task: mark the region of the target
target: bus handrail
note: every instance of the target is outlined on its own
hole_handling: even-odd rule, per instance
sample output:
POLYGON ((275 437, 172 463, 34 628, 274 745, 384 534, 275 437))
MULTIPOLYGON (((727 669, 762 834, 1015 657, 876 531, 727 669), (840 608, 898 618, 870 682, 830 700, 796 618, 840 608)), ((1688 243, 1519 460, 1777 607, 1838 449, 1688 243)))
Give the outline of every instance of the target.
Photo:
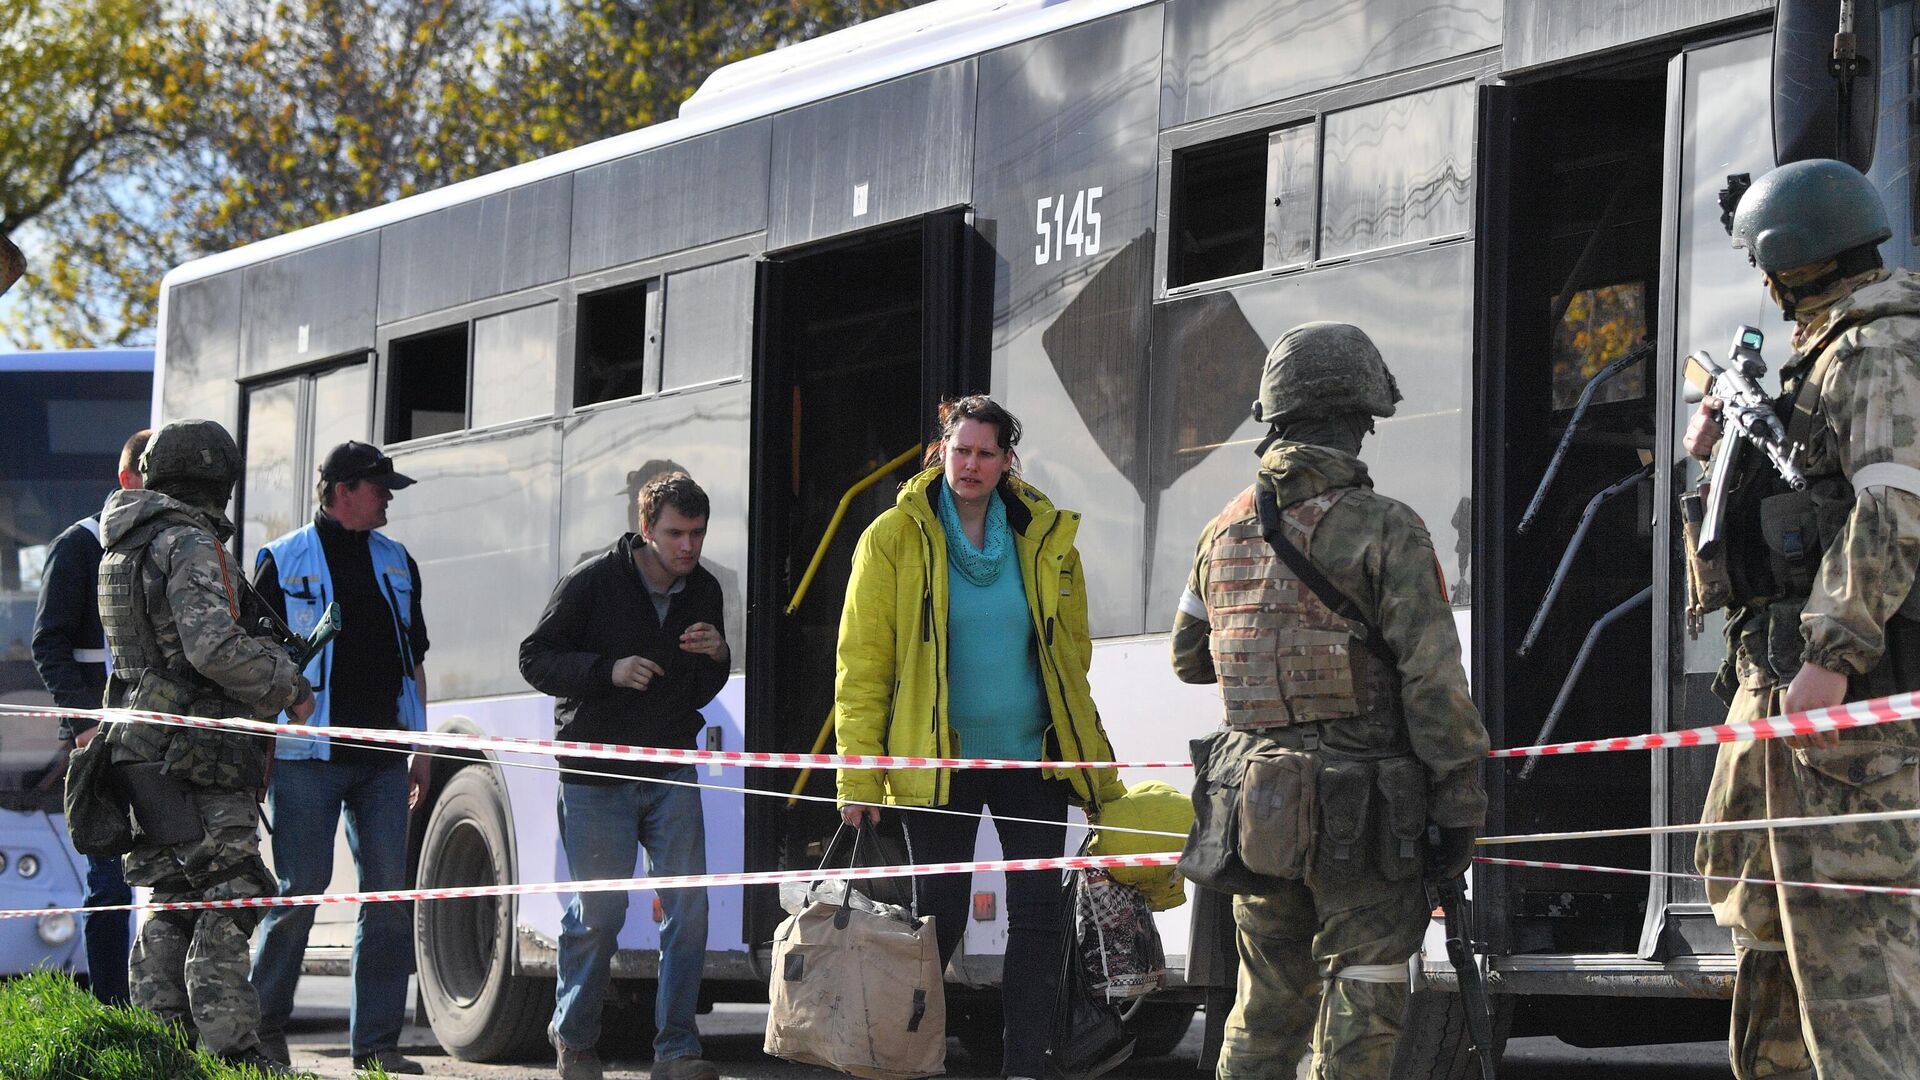
POLYGON ((811 582, 853 498, 922 452, 924 444, 916 444, 877 469, 850 487, 841 498, 790 602, 784 613, 792 616, 803 601, 811 582))

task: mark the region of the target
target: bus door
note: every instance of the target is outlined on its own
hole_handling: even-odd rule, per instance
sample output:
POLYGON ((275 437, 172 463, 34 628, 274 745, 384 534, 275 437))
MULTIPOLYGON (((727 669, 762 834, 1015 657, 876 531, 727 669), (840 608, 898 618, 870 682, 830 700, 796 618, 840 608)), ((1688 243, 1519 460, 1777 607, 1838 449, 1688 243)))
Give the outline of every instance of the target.
MULTIPOLYGON (((1722 652, 1718 625, 1689 628, 1675 509, 1682 485, 1698 475, 1677 450, 1687 408, 1677 392, 1677 361, 1695 348, 1723 349, 1734 325, 1781 326, 1763 319, 1764 291, 1721 225, 1718 192, 1732 172, 1762 173, 1772 165, 1767 114, 1770 35, 1760 33, 1487 90, 1487 183, 1482 209, 1476 474, 1475 686, 1499 746, 1571 741, 1720 723, 1725 711, 1708 689, 1722 652)), ((1648 1023, 1714 1024, 1701 1013, 1723 1004, 1678 1000, 1725 991, 1731 941, 1711 920, 1699 883, 1588 872, 1490 869, 1477 874, 1476 892, 1507 988, 1518 997, 1513 1028, 1601 1046, 1621 1014, 1569 1006, 1592 978, 1634 977, 1635 995, 1650 995, 1648 1023)), ((1489 770, 1491 834, 1534 834, 1697 821, 1714 760, 1710 749, 1654 753, 1591 754, 1501 763, 1489 770)), ((1521 848, 1499 854, 1635 869, 1690 871, 1693 836, 1633 836, 1521 848)))
MULTIPOLYGON (((948 211, 869 232, 768 255, 762 265, 753 394, 748 702, 747 745, 760 751, 833 751, 830 723, 836 638, 853 549, 864 527, 893 504, 899 485, 917 471, 941 396, 987 389, 986 330, 978 282, 982 247, 965 211, 948 211)), ((747 866, 753 868, 816 866, 839 820, 831 803, 758 797, 747 802, 747 866)), ((835 793, 832 771, 755 773, 750 783, 759 788, 829 798, 835 793)), ((771 889, 748 906, 745 928, 749 945, 767 941, 781 915, 771 889)))
MULTIPOLYGON (((1769 339, 1764 355, 1770 369, 1762 384, 1777 393, 1777 369, 1790 355, 1790 328, 1770 302, 1744 252, 1733 248, 1722 215, 1722 193, 1774 168, 1773 126, 1768 114, 1773 35, 1764 33, 1684 51, 1669 63, 1670 199, 1666 220, 1672 257, 1661 286, 1669 299, 1662 322, 1662 371, 1658 384, 1663 422, 1660 506, 1670 507, 1699 481, 1700 469, 1677 446, 1693 407, 1679 394, 1680 366, 1690 352, 1705 349, 1722 358, 1737 326, 1760 327, 1769 339)), ((1690 629, 1683 614, 1687 600, 1684 573, 1676 564, 1661 599, 1672 644, 1664 688, 1670 696, 1668 727, 1675 729, 1722 723, 1726 709, 1709 688, 1725 654, 1722 617, 1717 613, 1690 629)), ((1642 955, 1665 958, 1730 952, 1728 933, 1714 924, 1701 882, 1685 879, 1655 879, 1642 955)), ((1666 752, 1665 797, 1655 808, 1658 821, 1697 821, 1716 757, 1710 749, 1666 752)), ((1692 871, 1694 836, 1679 834, 1654 845, 1654 868, 1692 871)), ((1661 551, 1682 551, 1676 513, 1667 513, 1659 521, 1661 551)))

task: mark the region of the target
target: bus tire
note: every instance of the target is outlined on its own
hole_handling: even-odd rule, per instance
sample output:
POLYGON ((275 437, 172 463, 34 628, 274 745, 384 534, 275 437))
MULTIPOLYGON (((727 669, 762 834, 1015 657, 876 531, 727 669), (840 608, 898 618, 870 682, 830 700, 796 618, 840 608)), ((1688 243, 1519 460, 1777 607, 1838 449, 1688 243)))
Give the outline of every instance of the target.
MULTIPOLYGON (((1391 1080, 1477 1080, 1479 1073, 1467 1031, 1466 1014, 1460 994, 1436 990, 1421 990, 1410 996, 1403 1029, 1390 1074, 1391 1080)), ((1494 1054, 1497 1061, 1505 1046, 1512 1019, 1512 997, 1495 994, 1490 998, 1494 1015, 1494 1054)))
MULTIPOLYGON (((545 1025, 552 1012, 553 982, 514 973, 514 906, 505 898, 486 897, 414 903, 415 947, 420 994, 434 1036, 451 1056, 468 1061, 501 1061, 534 1057, 545 1045, 545 1025)), ((476 766, 463 768, 448 780, 432 810, 423 836, 417 881, 420 888, 461 887, 501 884, 512 881, 510 827, 503 783, 492 767, 476 766)))

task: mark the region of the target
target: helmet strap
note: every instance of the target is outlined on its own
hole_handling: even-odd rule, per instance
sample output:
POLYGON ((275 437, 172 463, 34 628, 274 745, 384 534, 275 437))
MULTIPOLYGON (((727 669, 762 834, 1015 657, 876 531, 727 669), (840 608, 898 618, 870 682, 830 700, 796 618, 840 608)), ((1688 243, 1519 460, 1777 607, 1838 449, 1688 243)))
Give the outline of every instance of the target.
POLYGON ((1832 259, 1819 263, 1767 273, 1768 290, 1789 321, 1796 321, 1804 310, 1813 318, 1822 310, 1853 289, 1850 279, 1879 269, 1884 265, 1877 244, 1859 246, 1840 253, 1832 259))

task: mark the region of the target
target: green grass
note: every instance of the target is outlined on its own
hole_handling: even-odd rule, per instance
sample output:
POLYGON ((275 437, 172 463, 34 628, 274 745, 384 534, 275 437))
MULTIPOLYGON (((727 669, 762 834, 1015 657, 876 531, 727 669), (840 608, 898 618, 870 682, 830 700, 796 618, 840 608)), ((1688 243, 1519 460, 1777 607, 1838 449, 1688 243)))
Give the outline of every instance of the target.
MULTIPOLYGON (((183 1032, 150 1013, 136 1008, 110 1008, 100 1003, 63 973, 38 972, 0 984, 0 1076, 10 1080, 262 1080, 254 1069, 234 1067, 190 1048, 183 1032)), ((359 1075, 384 1078, 378 1072, 359 1075)))

